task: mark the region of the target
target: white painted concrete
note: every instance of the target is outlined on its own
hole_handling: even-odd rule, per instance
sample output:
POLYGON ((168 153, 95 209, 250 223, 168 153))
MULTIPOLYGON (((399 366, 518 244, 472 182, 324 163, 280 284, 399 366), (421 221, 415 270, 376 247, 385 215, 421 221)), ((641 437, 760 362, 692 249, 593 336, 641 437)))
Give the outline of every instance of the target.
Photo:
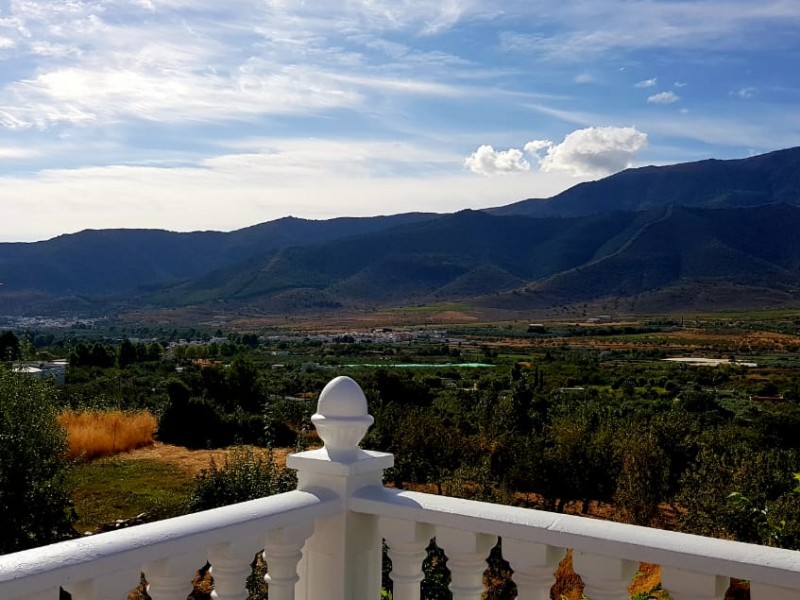
POLYGON ((606 555, 634 561, 650 562, 686 570, 751 580, 789 588, 800 588, 800 552, 705 537, 574 516, 451 498, 444 496, 382 488, 366 488, 356 493, 349 503, 352 511, 496 535, 501 537, 562 548, 570 548, 590 554, 606 555))

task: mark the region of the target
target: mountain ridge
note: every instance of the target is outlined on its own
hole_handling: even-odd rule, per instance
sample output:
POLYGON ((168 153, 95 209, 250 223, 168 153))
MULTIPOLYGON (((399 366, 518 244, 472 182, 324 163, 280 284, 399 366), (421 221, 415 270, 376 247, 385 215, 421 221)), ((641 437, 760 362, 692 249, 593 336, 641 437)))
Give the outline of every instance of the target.
POLYGON ((465 210, 450 214, 414 213, 317 221, 287 217, 227 233, 210 231, 181 233, 158 230, 87 230, 40 242, 0 244, 0 311, 11 313, 76 310, 125 310, 136 307, 173 307, 199 304, 282 313, 312 310, 354 310, 422 302, 452 300, 480 306, 521 310, 598 301, 604 298, 625 298, 670 308, 682 305, 678 290, 685 289, 685 298, 713 298, 714 288, 734 302, 740 289, 742 306, 772 298, 776 302, 793 303, 800 288, 800 243, 795 232, 800 230, 800 147, 742 159, 716 160, 629 169, 597 181, 580 184, 546 200, 527 200, 484 210, 465 210))

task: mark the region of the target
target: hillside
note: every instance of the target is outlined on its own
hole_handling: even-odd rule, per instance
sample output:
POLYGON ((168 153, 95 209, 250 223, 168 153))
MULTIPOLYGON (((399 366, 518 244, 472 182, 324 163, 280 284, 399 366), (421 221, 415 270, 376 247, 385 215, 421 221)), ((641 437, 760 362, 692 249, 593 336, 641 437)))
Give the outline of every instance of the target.
POLYGON ((36 292, 62 296, 96 296, 126 293, 143 287, 153 289, 198 277, 224 267, 231 267, 256 255, 264 255, 287 246, 319 243, 359 234, 375 232, 401 224, 427 219, 432 215, 410 213, 383 217, 361 218, 345 218, 317 221, 288 217, 228 233, 210 232, 181 233, 159 230, 88 230, 35 243, 0 243, 0 278, 4 293, 36 292))
POLYGON ((766 305, 791 302, 800 297, 800 244, 793 232, 800 224, 800 208, 784 204, 742 209, 726 209, 668 208, 662 217, 654 219, 631 235, 621 247, 584 264, 530 284, 520 291, 495 299, 483 299, 482 303, 488 306, 511 308, 535 307, 585 302, 605 298, 630 298, 649 306, 663 303, 663 307, 707 309, 766 305))
POLYGON ((319 221, 285 218, 229 233, 211 232, 180 233, 146 230, 86 231, 32 244, 0 244, 0 313, 20 313, 124 311, 129 308, 203 305, 276 314, 313 311, 350 310, 452 300, 487 307, 517 310, 623 300, 630 310, 764 306, 796 303, 800 286, 800 244, 795 233, 800 226, 800 147, 740 160, 717 160, 628 170, 599 181, 578 185, 548 200, 529 200, 485 211, 464 211, 449 215, 415 214, 319 221))
POLYGON ((692 206, 710 208, 731 208, 755 206, 772 203, 800 204, 800 148, 791 148, 749 158, 734 160, 709 160, 665 166, 651 166, 626 170, 601 180, 577 185, 548 200, 526 200, 486 211, 498 215, 555 216, 566 217, 588 215, 614 211, 644 211, 668 205, 692 206))
POLYGON ((800 246, 794 233, 800 225, 800 207, 781 204, 742 209, 705 209, 672 207, 643 214, 623 213, 568 219, 538 219, 527 217, 495 217, 479 213, 467 212, 381 233, 317 246, 286 249, 255 271, 250 285, 240 290, 238 298, 266 296, 285 289, 309 288, 342 306, 380 305, 484 296, 477 302, 495 308, 523 309, 577 303, 612 297, 627 298, 680 285, 688 295, 700 288, 713 295, 713 288, 734 286, 740 290, 735 303, 762 302, 766 292, 770 301, 792 301, 800 288, 800 246))

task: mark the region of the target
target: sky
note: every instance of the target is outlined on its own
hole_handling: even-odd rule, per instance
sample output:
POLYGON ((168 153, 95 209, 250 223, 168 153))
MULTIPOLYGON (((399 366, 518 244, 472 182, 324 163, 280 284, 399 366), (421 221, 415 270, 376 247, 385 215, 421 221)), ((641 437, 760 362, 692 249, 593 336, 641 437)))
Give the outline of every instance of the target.
POLYGON ((179 231, 236 229, 286 216, 321 219, 418 211, 445 212, 504 205, 526 198, 546 198, 583 181, 594 180, 632 166, 745 157, 800 144, 800 0, 783 0, 283 0, 0 0, 0 241, 34 241, 91 228, 158 228, 179 231))

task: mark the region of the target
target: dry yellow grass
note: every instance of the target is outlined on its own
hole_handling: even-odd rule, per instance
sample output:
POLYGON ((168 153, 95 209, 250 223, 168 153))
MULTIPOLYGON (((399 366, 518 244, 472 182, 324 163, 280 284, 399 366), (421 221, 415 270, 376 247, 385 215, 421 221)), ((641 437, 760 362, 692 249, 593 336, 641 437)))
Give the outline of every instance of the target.
POLYGON ((68 411, 59 415, 59 423, 66 430, 70 457, 85 460, 107 456, 153 444, 157 421, 148 411, 133 412, 113 411, 84 411, 78 412, 68 411))

